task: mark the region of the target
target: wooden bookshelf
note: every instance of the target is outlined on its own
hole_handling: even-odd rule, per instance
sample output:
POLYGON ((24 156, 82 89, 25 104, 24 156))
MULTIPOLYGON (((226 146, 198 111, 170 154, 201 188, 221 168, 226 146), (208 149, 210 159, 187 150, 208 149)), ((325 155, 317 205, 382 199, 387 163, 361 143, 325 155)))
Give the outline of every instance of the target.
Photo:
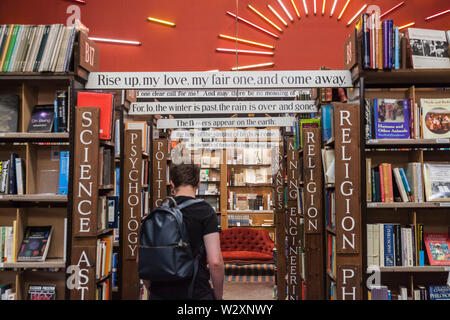
POLYGON ((69 132, 45 133, 38 133, 20 132, 17 133, 0 133, 0 142, 7 142, 9 141, 17 143, 18 142, 69 142, 69 132))
POLYGON ((440 147, 445 148, 450 148, 450 139, 370 139, 365 143, 366 148, 376 148, 380 147, 398 148, 402 147, 411 148, 436 148, 440 147))
POLYGON ((66 266, 66 261, 63 259, 46 259, 46 261, 40 262, 23 262, 7 263, 9 262, 0 263, 0 268, 19 269, 37 269, 58 268, 65 268, 66 266))
POLYGON ((393 202, 389 203, 385 202, 367 202, 367 208, 369 209, 386 208, 409 209, 430 208, 450 208, 450 202, 420 202, 422 203, 416 202, 393 202))
POLYGON ((450 266, 419 266, 407 267, 399 266, 397 267, 380 267, 380 271, 382 272, 391 273, 419 273, 427 272, 444 273, 448 273, 450 270, 450 266))
POLYGON ((25 202, 46 203, 67 203, 68 201, 68 196, 66 195, 59 195, 43 194, 45 195, 37 194, 30 194, 26 195, 0 195, 0 202, 4 202, 8 201, 15 202, 25 202))

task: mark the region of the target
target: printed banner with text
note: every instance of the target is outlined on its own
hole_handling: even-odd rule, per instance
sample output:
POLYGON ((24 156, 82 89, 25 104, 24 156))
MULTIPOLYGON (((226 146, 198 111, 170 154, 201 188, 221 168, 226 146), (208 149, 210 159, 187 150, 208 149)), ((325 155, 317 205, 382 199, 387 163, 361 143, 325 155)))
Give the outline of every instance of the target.
POLYGON ((238 127, 289 127, 294 125, 295 119, 294 117, 255 117, 247 118, 241 117, 243 118, 214 118, 172 119, 159 119, 157 122, 157 129, 182 128, 208 128, 215 127, 213 128, 238 127))

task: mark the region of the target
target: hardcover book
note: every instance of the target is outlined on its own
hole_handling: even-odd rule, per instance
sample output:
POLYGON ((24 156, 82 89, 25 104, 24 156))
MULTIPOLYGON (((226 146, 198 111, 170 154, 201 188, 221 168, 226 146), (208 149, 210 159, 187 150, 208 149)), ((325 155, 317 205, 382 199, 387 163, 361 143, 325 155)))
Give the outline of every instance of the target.
POLYGON ((450 286, 446 285, 448 286, 429 286, 429 300, 450 300, 450 286))
POLYGON ((48 251, 53 230, 52 226, 27 226, 22 242, 18 255, 18 262, 34 261, 41 262, 45 261, 48 251))
POLYGON ((56 285, 29 285, 28 290, 28 300, 55 300, 56 298, 56 285))
MULTIPOLYGON (((100 139, 105 140, 111 140, 111 136, 113 121, 113 103, 114 99, 113 94, 108 93, 90 92, 78 92, 77 101, 77 106, 84 107, 96 107, 100 108, 100 122, 99 135, 100 139)), ((143 141, 146 136, 143 135, 143 141)))
POLYGON ((423 167, 425 190, 426 201, 450 201, 450 163, 424 163, 423 167))
POLYGON ((0 115, 1 113, 0 122, 0 132, 17 132, 18 128, 18 123, 19 101, 19 96, 14 94, 0 94, 0 115))
POLYGON ((60 162, 59 177, 58 194, 63 195, 67 195, 68 193, 69 170, 69 151, 61 151, 60 154, 60 162))
POLYGON ((300 120, 300 139, 301 147, 303 147, 303 128, 312 127, 312 128, 316 128, 320 127, 320 119, 314 118, 312 119, 304 119, 300 120))
POLYGON ((437 30, 412 28, 408 28, 406 33, 410 43, 412 63, 414 69, 433 68, 450 68, 450 63, 448 47, 448 42, 446 36, 445 31, 437 30))
POLYGON ((425 233, 424 237, 426 249, 428 256, 430 265, 450 265, 450 248, 449 250, 450 242, 448 234, 442 233, 444 234, 434 233, 425 233))
POLYGON ((375 139, 409 139, 410 137, 409 105, 409 100, 407 99, 400 100, 392 99, 374 99, 374 113, 375 135, 375 139))
POLYGON ((422 129, 423 127, 423 139, 433 139, 450 138, 450 98, 446 99, 420 99, 421 103, 423 118, 422 129))
POLYGON ((35 105, 30 120, 28 128, 28 132, 43 132, 47 133, 52 132, 53 125, 54 121, 54 105, 35 105))

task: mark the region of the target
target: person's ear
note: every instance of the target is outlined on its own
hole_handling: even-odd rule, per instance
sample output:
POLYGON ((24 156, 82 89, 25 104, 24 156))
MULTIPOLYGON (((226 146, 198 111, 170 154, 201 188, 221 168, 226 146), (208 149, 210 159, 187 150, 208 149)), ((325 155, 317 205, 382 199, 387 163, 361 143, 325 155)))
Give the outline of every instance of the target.
POLYGON ((174 184, 172 180, 170 180, 170 184, 173 190, 174 188, 175 190, 175 188, 174 184))

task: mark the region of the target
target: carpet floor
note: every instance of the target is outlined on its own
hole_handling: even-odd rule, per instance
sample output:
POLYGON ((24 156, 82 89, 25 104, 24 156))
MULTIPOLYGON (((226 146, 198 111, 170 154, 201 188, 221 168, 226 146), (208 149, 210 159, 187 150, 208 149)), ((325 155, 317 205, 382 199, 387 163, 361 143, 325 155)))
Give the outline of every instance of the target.
POLYGON ((273 282, 263 282, 259 283, 245 282, 224 282, 224 300, 273 300, 274 284, 273 282))

